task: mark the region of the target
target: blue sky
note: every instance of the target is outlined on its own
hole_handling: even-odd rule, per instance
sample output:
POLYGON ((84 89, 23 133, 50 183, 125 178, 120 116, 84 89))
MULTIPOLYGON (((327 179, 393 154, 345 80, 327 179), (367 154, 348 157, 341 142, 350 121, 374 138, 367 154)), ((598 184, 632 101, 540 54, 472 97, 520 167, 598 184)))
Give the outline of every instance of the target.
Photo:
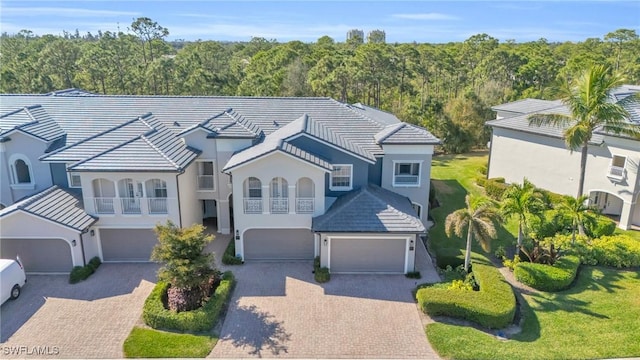
POLYGON ((0 31, 12 34, 26 28, 37 34, 61 34, 64 30, 72 32, 77 29, 83 34, 87 32, 126 30, 134 18, 147 16, 170 30, 169 39, 237 40, 246 41, 255 36, 282 41, 298 40, 311 42, 324 35, 329 35, 337 41, 344 41, 347 30, 357 28, 367 32, 374 29, 386 30, 387 42, 422 42, 439 43, 464 40, 475 34, 486 33, 502 41, 513 39, 519 42, 532 41, 544 38, 550 41, 582 41, 590 37, 603 38, 606 33, 622 28, 633 29, 640 34, 640 0, 616 1, 350 1, 227 1, 199 0, 165 1, 161 0, 63 1, 0 0, 0 31))

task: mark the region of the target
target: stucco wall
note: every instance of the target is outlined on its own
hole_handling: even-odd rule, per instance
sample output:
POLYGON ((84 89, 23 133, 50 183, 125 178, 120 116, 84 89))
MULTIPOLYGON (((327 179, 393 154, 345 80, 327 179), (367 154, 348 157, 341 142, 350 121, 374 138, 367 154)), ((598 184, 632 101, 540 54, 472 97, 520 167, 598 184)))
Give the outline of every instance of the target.
POLYGON ((196 190, 193 181, 197 176, 197 162, 193 162, 185 169, 184 173, 177 176, 181 218, 181 227, 188 227, 194 224, 201 224, 203 217, 203 207, 201 202, 198 198, 196 190))
POLYGON ((0 219, 0 239, 5 238, 29 238, 33 239, 42 238, 57 238, 64 239, 70 246, 74 266, 79 266, 83 265, 81 245, 80 244, 80 233, 72 229, 38 217, 24 213, 20 211, 15 212, 5 216, 0 219), (76 246, 72 246, 72 240, 76 240, 76 246))
POLYGON ((5 142, 0 146, 0 150, 4 149, 0 154, 0 187, 0 202, 6 206, 10 205, 25 197, 39 192, 53 185, 49 164, 41 162, 37 159, 44 153, 48 146, 47 142, 19 133, 15 133, 10 136, 10 141, 5 142), (11 186, 10 178, 9 163, 13 154, 20 154, 26 157, 30 163, 33 186, 11 186))

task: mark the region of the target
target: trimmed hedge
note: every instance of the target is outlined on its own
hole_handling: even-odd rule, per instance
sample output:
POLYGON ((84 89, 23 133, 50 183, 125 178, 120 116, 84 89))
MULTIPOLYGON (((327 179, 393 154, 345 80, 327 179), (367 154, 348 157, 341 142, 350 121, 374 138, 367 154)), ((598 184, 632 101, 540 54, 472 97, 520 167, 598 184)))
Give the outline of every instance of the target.
POLYGON ((595 224, 591 225, 586 223, 585 230, 586 234, 592 238, 600 238, 600 237, 613 235, 616 229, 616 223, 612 220, 604 216, 598 216, 595 224))
POLYGON ((551 292, 560 291, 569 287, 575 278, 580 264, 580 259, 576 256, 566 256, 561 258, 553 265, 525 262, 521 262, 517 264, 514 271, 514 275, 519 282, 539 290, 551 292))
POLYGON ((101 261, 99 257, 94 257, 84 266, 75 266, 72 270, 69 277, 69 283, 74 284, 84 280, 94 273, 101 264, 101 261))
POLYGON ((239 265, 243 264, 243 262, 242 258, 236 256, 235 249, 235 242, 232 238, 226 248, 222 258, 222 263, 226 265, 239 265))
POLYGON ((597 264, 602 265, 620 268, 633 267, 640 267, 640 241, 634 239, 625 235, 616 235, 612 236, 604 236, 598 239, 594 239, 591 243, 590 256, 597 264))
POLYGON ((458 290, 434 287, 421 288, 417 292, 416 297, 421 310, 430 315, 442 315, 465 319, 479 324, 488 328, 503 328, 507 326, 513 321, 516 309, 516 299, 511 287, 495 267, 488 265, 473 263, 472 269, 475 279, 479 286, 479 291, 458 290))
POLYGON ((145 324, 155 329, 161 329, 196 332, 208 331, 215 325, 222 310, 224 305, 230 296, 235 283, 234 275, 229 270, 224 274, 220 283, 216 289, 214 294, 201 308, 191 311, 187 311, 178 313, 164 308, 163 297, 165 297, 169 284, 164 282, 158 282, 144 304, 142 316, 145 324))

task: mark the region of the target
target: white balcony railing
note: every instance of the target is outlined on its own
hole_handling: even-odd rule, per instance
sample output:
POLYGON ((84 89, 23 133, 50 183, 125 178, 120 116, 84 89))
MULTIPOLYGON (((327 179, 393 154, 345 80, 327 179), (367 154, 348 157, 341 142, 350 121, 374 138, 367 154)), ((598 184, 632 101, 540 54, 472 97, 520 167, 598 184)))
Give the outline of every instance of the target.
POLYGON ((244 212, 248 214, 255 214, 262 213, 263 206, 262 203, 262 199, 260 198, 244 198, 244 212))
POLYGON ((140 198, 132 197, 126 197, 124 198, 120 198, 121 202, 122 213, 125 214, 141 214, 141 209, 140 198))
POLYGON ((271 213, 278 214, 285 214, 289 212, 289 200, 286 196, 285 198, 271 198, 270 201, 270 207, 271 213))
POLYGON ((94 198, 94 202, 95 212, 98 214, 114 214, 115 212, 114 203, 114 199, 116 198, 94 198))
POLYGON ((315 212, 314 211, 314 198, 296 198, 296 212, 306 214, 315 212))
POLYGON ((197 181, 198 185, 198 190, 214 190, 214 175, 198 175, 197 181))
POLYGON ((621 180, 625 178, 626 174, 626 169, 623 167, 614 166, 610 166, 608 170, 607 177, 618 180, 621 180))
POLYGON ((167 204, 167 198, 148 198, 148 208, 149 214, 166 214, 168 213, 167 204))

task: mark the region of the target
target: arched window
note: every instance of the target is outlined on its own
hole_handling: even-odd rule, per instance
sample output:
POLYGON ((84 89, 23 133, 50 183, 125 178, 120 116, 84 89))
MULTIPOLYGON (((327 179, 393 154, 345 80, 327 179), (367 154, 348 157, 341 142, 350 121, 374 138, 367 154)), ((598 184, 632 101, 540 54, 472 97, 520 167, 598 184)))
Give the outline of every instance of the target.
POLYGON ((29 185, 34 184, 33 177, 32 169, 30 163, 28 159, 22 155, 13 155, 10 159, 11 183, 15 185, 29 185))
POLYGON ((113 182, 106 179, 101 178, 92 180, 92 184, 94 199, 94 204, 96 213, 101 214, 112 214, 115 212, 114 209, 115 187, 113 182))
POLYGON ((288 182, 283 177, 277 177, 273 178, 270 184, 270 191, 271 213, 288 213, 289 208, 288 203, 288 182))
POLYGON ((296 213, 314 213, 315 184, 310 178, 304 177, 298 180, 296 186, 296 213))
POLYGON ((262 186, 261 182, 258 178, 250 177, 245 180, 243 184, 244 206, 244 212, 250 214, 262 213, 262 186))

